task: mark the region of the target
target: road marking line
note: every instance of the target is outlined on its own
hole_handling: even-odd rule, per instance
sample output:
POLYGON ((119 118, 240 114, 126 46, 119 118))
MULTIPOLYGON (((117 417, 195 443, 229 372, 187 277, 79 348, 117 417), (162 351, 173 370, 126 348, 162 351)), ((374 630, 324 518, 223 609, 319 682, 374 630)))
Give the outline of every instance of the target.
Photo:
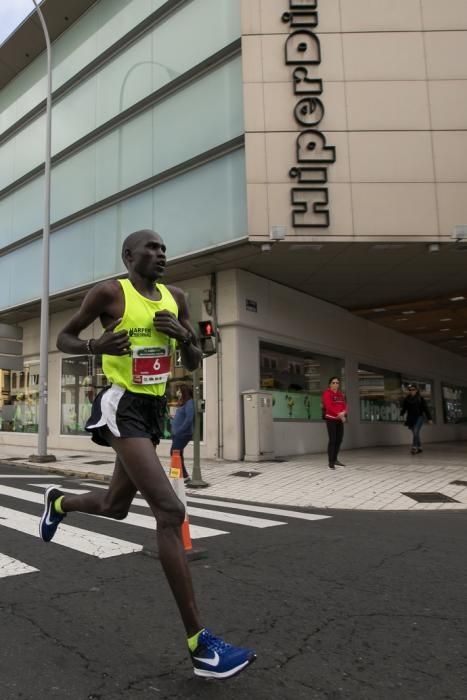
MULTIPOLYGON (((328 515, 315 514, 271 507, 260 506, 224 501, 219 501, 207 498, 190 498, 188 495, 187 501, 194 505, 198 503, 206 505, 229 508, 239 510, 275 515, 310 521, 315 521, 333 517, 328 515)), ((147 507, 147 503, 142 499, 134 498, 133 505, 143 506, 147 507)), ((93 484, 93 488, 102 489, 108 488, 100 484, 93 484)), ((83 486, 86 482, 81 482, 83 486)))
MULTIPOLYGON (((101 559, 113 557, 140 551, 143 549, 142 545, 99 534, 91 531, 66 525, 61 523, 53 539, 53 544, 57 544, 101 559)), ((38 529, 40 517, 13 510, 8 508, 0 507, 0 526, 6 527, 39 538, 38 529)))
POLYGON ((193 508, 192 506, 188 506, 187 510, 189 517, 197 517, 231 523, 262 529, 277 526, 284 525, 287 523, 279 521, 240 515, 223 511, 217 511, 200 508, 193 508))
POLYGON ((209 505, 247 511, 279 516, 314 521, 329 518, 333 516, 308 513, 277 508, 261 506, 243 504, 232 502, 220 501, 204 498, 192 498, 188 497, 187 500, 193 504, 199 503, 209 505))
POLYGON ((63 487, 61 484, 51 483, 31 483, 27 485, 29 486, 39 488, 45 490, 51 486, 58 488, 61 492, 76 495, 81 495, 89 493, 89 489, 75 489, 63 487))
POLYGON ((39 571, 39 570, 20 561, 0 553, 0 578, 12 576, 35 572, 39 571))

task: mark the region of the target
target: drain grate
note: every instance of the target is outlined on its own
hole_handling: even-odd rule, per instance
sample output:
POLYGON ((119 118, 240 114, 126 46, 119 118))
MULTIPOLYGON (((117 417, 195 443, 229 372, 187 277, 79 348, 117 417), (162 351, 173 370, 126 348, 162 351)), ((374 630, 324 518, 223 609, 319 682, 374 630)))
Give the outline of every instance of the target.
POLYGON ((438 492, 402 492, 402 494, 420 503, 446 503, 450 502, 455 503, 460 502, 450 497, 438 492))
POLYGON ((261 474, 261 472, 243 471, 239 471, 231 474, 233 476, 248 478, 254 477, 261 474))
POLYGON ((85 455, 73 455, 71 456, 66 456, 65 459, 74 459, 83 458, 87 456, 85 455))
POLYGON ((455 480, 449 483, 453 485, 466 486, 467 488, 467 481, 459 480, 455 480))
POLYGON ((85 462, 85 464, 94 465, 100 465, 109 464, 113 464, 113 462, 105 460, 97 460, 93 461, 85 462))
POLYGON ((29 459, 26 457, 9 457, 5 458, 5 461, 26 461, 29 459))

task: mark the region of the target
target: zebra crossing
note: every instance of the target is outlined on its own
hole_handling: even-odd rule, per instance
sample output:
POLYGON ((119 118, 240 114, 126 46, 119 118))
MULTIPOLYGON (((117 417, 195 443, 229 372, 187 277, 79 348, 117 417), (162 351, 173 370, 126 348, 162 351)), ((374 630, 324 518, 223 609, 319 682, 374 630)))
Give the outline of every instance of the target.
MULTIPOLYGON (((331 516, 264 506, 259 506, 187 495, 187 506, 192 540, 228 535, 233 527, 262 529, 286 526, 289 520, 296 519, 312 522, 327 519, 331 516), (209 521, 209 525, 196 523, 198 519, 209 521), (219 527, 210 527, 210 521, 215 521, 219 527)), ((107 489, 105 484, 76 479, 78 488, 62 485, 63 475, 0 475, 0 498, 7 498, 19 504, 19 509, 0 505, 0 534, 3 527, 37 538, 39 537, 38 527, 42 509, 45 489, 53 485, 68 494, 84 494, 94 490, 107 489), (41 505, 36 514, 21 511, 21 504, 41 505), (13 480, 13 485, 3 482, 13 480)), ((104 559, 142 551, 144 547, 140 530, 156 530, 156 522, 153 516, 132 510, 124 520, 110 520, 117 530, 123 526, 126 530, 123 538, 99 532, 99 520, 110 521, 97 515, 81 514, 88 527, 77 527, 64 522, 60 524, 52 543, 99 559, 104 559), (128 525, 132 532, 131 541, 127 539, 128 525)), ((37 568, 27 563, 0 552, 0 578, 39 572, 37 568)), ((146 500, 136 497, 133 502, 133 508, 149 510, 146 500)))

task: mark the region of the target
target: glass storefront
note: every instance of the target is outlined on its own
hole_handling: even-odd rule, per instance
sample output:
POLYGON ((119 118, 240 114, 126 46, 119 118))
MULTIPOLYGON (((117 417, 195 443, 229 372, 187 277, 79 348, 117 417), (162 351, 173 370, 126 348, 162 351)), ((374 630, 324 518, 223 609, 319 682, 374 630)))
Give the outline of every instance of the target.
POLYGON ((87 435, 84 426, 90 415, 92 402, 100 389, 106 385, 106 380, 102 372, 100 361, 100 357, 90 357, 84 356, 62 358, 61 389, 61 433, 68 435, 87 435))
MULTIPOLYGON (((62 358, 61 389, 61 434, 70 435, 88 435, 84 427, 90 415, 92 402, 99 391, 106 386, 108 382, 102 370, 101 357, 97 356, 88 357, 88 355, 62 358)), ((172 375, 167 385, 167 415, 164 430, 164 438, 170 439, 171 435, 170 426, 170 419, 175 413, 177 406, 176 392, 181 384, 186 384, 192 390, 192 376, 182 367, 178 353, 172 364, 172 375)), ((201 397, 203 396, 203 386, 202 369, 200 369, 201 397)))
POLYGON ((463 423, 467 422, 467 387, 463 387, 443 384, 442 387, 443 411, 445 423, 463 423))
POLYGON ((260 388, 271 392, 273 399, 273 419, 288 421, 309 421, 322 420, 321 395, 328 385, 329 378, 334 375, 340 377, 343 387, 344 369, 344 361, 338 358, 322 355, 312 352, 273 344, 266 342, 260 342, 260 388))
POLYGON ((428 379, 404 374, 365 365, 359 365, 358 374, 360 405, 360 421, 372 421, 396 423, 404 420, 400 415, 401 403, 406 393, 407 386, 412 383, 417 385, 421 394, 426 400, 434 421, 433 381, 428 379))
POLYGON ((0 431, 7 432, 21 432, 36 433, 38 429, 39 378, 39 360, 25 361, 23 371, 0 370, 0 431))

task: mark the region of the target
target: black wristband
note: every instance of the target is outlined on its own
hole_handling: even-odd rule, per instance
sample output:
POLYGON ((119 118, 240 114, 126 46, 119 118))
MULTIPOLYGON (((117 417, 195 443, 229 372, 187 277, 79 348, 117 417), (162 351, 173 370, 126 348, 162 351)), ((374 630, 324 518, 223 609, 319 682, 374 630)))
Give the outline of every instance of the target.
POLYGON ((182 347, 187 347, 191 345, 192 343, 192 336, 190 332, 187 337, 185 339, 178 341, 178 344, 184 346, 182 347))

